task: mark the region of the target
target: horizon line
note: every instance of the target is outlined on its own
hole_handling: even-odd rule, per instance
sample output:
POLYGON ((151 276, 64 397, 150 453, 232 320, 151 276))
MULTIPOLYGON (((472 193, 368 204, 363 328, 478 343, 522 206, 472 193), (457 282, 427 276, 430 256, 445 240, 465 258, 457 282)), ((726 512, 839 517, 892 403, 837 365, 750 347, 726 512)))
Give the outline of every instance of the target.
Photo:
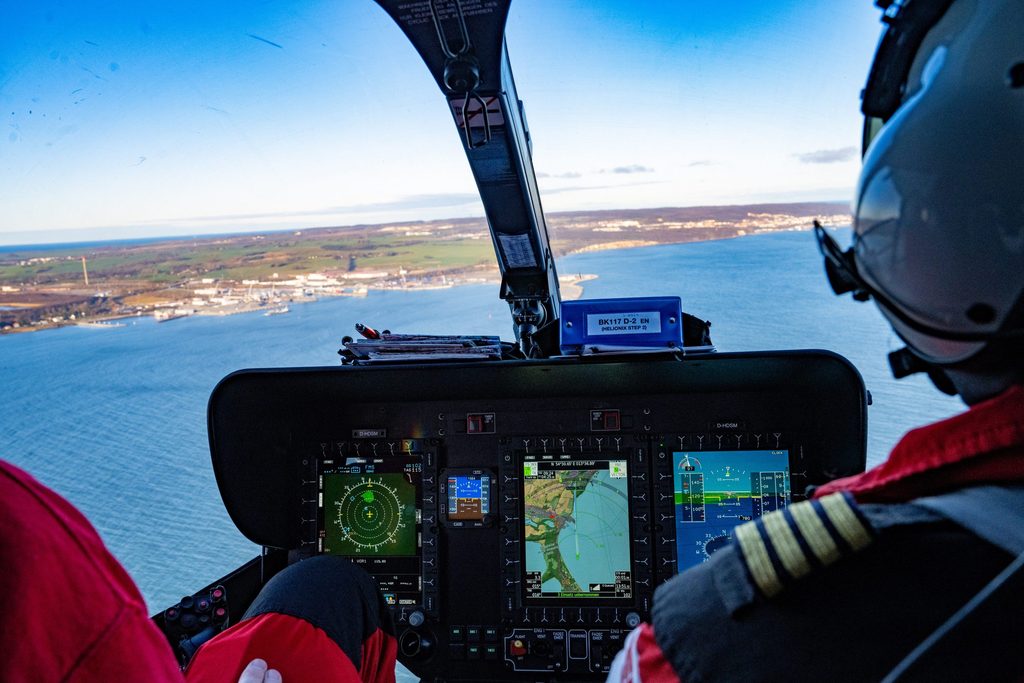
MULTIPOLYGON (((39 231, 43 234, 50 234, 53 238, 35 242, 6 243, 2 241, 8 235, 29 236, 33 231, 0 231, 0 250, 7 253, 41 247, 50 248, 61 246, 99 246, 112 243, 149 243, 198 239, 208 239, 278 234, 291 232, 381 227, 407 223, 426 223, 463 220, 487 220, 483 214, 437 218, 381 221, 328 225, 294 225, 290 227, 266 227, 250 226, 228 231, 212 229, 208 232, 198 231, 118 237, 104 237, 90 238, 83 234, 80 239, 74 239, 79 235, 70 233, 84 233, 88 231, 136 229, 140 226, 96 226, 77 228, 62 228, 39 231)), ((811 204, 824 204, 849 205, 848 200, 828 199, 824 200, 776 201, 685 205, 668 205, 653 207, 637 207, 613 209, 581 209, 545 212, 546 217, 586 213, 594 214, 632 211, 639 212, 679 209, 718 209, 730 207, 769 206, 795 206, 811 204)), ((174 224, 165 224, 167 228, 174 229, 174 224)))

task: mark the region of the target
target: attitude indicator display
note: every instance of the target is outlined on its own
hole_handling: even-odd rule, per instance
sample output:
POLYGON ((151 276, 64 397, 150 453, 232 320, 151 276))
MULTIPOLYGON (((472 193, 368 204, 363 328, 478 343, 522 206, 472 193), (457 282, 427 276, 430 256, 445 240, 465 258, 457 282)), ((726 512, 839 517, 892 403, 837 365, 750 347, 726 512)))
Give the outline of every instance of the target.
POLYGON ((789 457, 789 450, 753 450, 745 451, 673 452, 675 514, 678 568, 682 571, 706 561, 716 552, 731 541, 735 527, 789 504, 791 499, 789 457))
POLYGON ((451 520, 468 521, 482 521, 490 512, 490 476, 486 474, 450 474, 447 479, 448 501, 447 518, 451 520))
POLYGON ((526 601, 577 599, 587 601, 594 599, 631 599, 633 590, 631 564, 628 462, 624 459, 611 457, 527 456, 523 460, 524 544, 523 579, 526 601))

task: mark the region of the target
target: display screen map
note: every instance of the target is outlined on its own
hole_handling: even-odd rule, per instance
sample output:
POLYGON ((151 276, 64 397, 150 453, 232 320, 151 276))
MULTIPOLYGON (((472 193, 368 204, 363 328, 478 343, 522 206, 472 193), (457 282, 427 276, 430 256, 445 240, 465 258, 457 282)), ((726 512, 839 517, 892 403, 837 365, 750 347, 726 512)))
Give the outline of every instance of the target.
POLYGON ((604 458, 587 459, 551 456, 526 456, 524 460, 523 496, 524 506, 524 573, 526 599, 557 598, 632 598, 629 528, 630 523, 627 460, 604 458))
POLYGON ((676 531, 678 568, 680 572, 708 560, 711 555, 729 542, 736 526, 783 507, 790 502, 789 450, 753 450, 749 451, 723 451, 673 452, 676 531))

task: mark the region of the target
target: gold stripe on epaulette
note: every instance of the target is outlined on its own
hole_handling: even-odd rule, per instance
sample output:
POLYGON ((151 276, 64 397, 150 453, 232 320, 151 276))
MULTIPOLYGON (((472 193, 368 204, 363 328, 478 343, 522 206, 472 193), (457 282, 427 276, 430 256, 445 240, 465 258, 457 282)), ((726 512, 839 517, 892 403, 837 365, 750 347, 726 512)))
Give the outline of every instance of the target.
POLYGON ((770 597, 780 593, 783 586, 771 562, 768 552, 757 528, 756 522, 750 522, 736 528, 735 537, 739 545, 750 574, 764 595, 770 597))
POLYGON ((802 577, 811 570, 811 566, 797 539, 781 511, 776 511, 764 516, 762 521, 769 539, 785 570, 794 578, 802 577))
POLYGON ((828 565, 839 559, 841 555, 836 543, 819 517, 809 501, 803 501, 789 506, 789 511, 802 535, 814 554, 823 565, 828 565))
POLYGON ((855 550, 859 550, 869 545, 872 539, 869 532, 853 510, 843 493, 839 492, 823 497, 819 500, 829 519, 848 544, 855 550))

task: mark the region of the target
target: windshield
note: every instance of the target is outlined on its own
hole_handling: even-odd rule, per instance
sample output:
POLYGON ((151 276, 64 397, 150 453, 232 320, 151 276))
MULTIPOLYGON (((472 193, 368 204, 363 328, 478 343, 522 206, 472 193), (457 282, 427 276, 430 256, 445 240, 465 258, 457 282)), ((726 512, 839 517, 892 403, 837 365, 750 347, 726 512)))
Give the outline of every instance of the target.
MULTIPOLYGON (((0 32, 0 335, 5 400, 0 405, 0 452, 81 507, 134 577, 154 610, 227 572, 258 551, 234 529, 221 506, 208 458, 205 402, 219 378, 240 367, 336 365, 336 351, 357 322, 401 332, 513 335, 480 200, 443 95, 395 23, 371 1, 280 4, 153 3, 127 8, 107 3, 27 3, 7 8, 0 32)), ((884 358, 899 342, 873 306, 857 306, 830 295, 809 228, 814 217, 846 236, 862 126, 857 100, 879 32, 878 11, 868 3, 747 2, 717 3, 516 2, 508 18, 507 45, 532 136, 533 157, 565 298, 679 295, 685 311, 713 322, 712 336, 721 351, 827 347, 855 362, 873 395, 868 463, 879 463, 904 430, 958 410, 919 379, 892 382, 884 358)))

